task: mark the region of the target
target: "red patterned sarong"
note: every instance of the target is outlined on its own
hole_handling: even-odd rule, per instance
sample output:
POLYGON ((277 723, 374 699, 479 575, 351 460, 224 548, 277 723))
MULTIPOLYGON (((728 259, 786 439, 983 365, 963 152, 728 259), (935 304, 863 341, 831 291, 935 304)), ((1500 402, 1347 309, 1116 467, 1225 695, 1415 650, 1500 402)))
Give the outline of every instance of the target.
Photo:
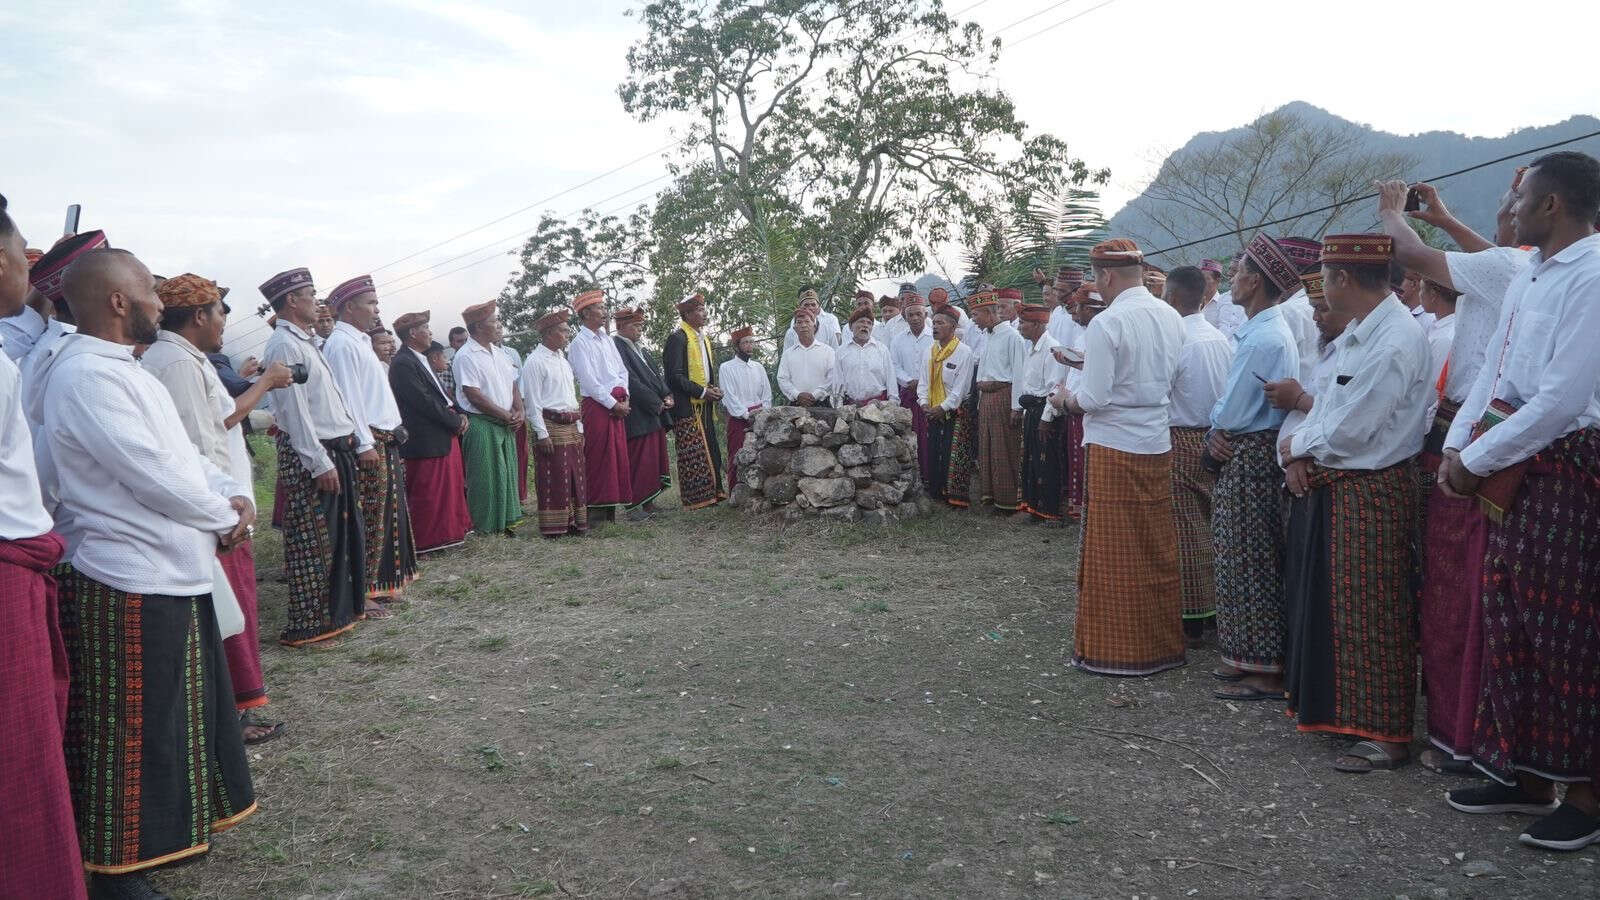
POLYGON ((1015 511, 1020 505, 1019 479, 1021 464, 1021 428, 1012 424, 1011 392, 1008 384, 1000 389, 979 395, 977 494, 980 501, 990 503, 998 510, 1015 511))
POLYGON ((582 533, 588 531, 584 443, 586 438, 575 422, 561 422, 546 416, 545 422, 553 448, 549 453, 541 452, 536 455, 535 476, 540 533, 549 537, 557 537, 571 532, 582 533))
POLYGON ((260 662, 258 623, 258 600, 252 542, 247 540, 230 550, 219 552, 219 562, 236 597, 244 618, 244 631, 224 640, 224 649, 234 693, 235 705, 240 711, 268 704, 260 662))
POLYGON ((461 545, 472 524, 465 497, 464 467, 458 440, 452 438, 449 452, 443 456, 432 458, 413 458, 405 461, 405 481, 416 552, 420 554, 461 545))
POLYGON ((625 419, 612 415, 611 411, 593 399, 585 396, 581 401, 584 453, 584 466, 588 505, 592 507, 618 507, 632 504, 633 482, 627 443, 625 419))

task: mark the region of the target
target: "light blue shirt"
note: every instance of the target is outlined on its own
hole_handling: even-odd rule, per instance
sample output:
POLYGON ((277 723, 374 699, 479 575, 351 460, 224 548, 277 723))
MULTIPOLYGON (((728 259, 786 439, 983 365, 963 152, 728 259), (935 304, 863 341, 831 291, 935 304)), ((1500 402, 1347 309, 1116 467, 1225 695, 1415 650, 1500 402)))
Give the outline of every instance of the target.
POLYGON ((1279 429, 1287 413, 1271 406, 1263 389, 1263 383, 1299 376, 1299 356, 1294 336, 1284 318, 1281 307, 1273 305, 1240 325, 1235 333, 1237 346, 1223 392, 1211 413, 1211 426, 1237 435, 1279 429))

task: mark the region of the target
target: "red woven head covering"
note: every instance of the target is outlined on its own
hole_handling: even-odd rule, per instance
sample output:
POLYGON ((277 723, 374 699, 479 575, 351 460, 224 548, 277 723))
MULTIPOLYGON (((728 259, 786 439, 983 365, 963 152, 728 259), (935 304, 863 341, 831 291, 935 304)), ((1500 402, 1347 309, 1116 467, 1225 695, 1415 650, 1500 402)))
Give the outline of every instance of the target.
POLYGON ((109 246, 104 232, 96 230, 63 238, 33 264, 28 273, 29 284, 47 299, 56 302, 64 302, 64 275, 71 263, 85 254, 109 246))
POLYGON ((1324 236, 1321 253, 1321 261, 1325 263, 1359 265, 1388 265, 1393 255, 1393 239, 1385 234, 1340 234, 1324 236))
POLYGON ((221 300, 221 292, 215 282, 191 273, 186 273, 177 277, 166 279, 156 287, 156 294, 162 302, 164 309, 172 309, 208 306, 221 300))
POLYGON ((1020 289, 1014 288, 1006 288, 998 291, 997 295, 999 299, 1008 300, 1021 300, 1023 297, 1023 293, 1020 289))
POLYGON ((1258 233, 1249 243, 1245 250, 1245 255, 1266 277, 1280 292, 1284 292, 1299 284, 1299 268, 1274 239, 1264 233, 1258 233))
POLYGON ((488 301, 480 304, 469 306, 462 311, 462 319, 464 323, 469 326, 477 323, 487 321, 495 316, 497 305, 495 301, 488 301))
POLYGON ((697 293, 675 305, 681 317, 687 317, 694 309, 705 305, 705 299, 702 294, 697 293))
POLYGON ((849 318, 848 322, 851 326, 860 319, 875 320, 875 315, 870 307, 863 307, 853 311, 849 318))
POLYGON ((733 331, 729 338, 730 344, 735 346, 746 337, 753 337, 753 326, 744 326, 733 331))
POLYGON ((1099 243, 1092 248, 1090 254, 1091 263, 1102 268, 1137 265, 1142 262, 1143 256, 1136 243, 1126 238, 1114 238, 1099 243))
POLYGON ((326 302, 337 314, 347 302, 364 293, 375 293, 375 286, 372 278, 368 275, 362 275, 348 280, 338 285, 328 294, 326 302))

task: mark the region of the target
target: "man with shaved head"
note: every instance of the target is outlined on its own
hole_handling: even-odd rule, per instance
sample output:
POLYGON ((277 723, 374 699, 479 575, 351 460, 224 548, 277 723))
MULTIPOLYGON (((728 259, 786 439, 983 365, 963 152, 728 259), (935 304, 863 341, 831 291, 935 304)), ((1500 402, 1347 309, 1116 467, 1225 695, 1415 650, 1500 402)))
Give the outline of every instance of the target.
POLYGON ((134 360, 132 345, 155 343, 162 310, 149 269, 126 250, 98 249, 82 255, 65 270, 64 293, 80 329, 60 341, 43 402, 43 431, 49 450, 71 567, 62 584, 61 616, 71 679, 64 745, 81 849, 94 896, 153 896, 142 870, 207 852, 210 835, 238 823, 257 808, 212 597, 217 552, 248 539, 255 516, 250 490, 202 455, 190 441, 167 388, 134 360))

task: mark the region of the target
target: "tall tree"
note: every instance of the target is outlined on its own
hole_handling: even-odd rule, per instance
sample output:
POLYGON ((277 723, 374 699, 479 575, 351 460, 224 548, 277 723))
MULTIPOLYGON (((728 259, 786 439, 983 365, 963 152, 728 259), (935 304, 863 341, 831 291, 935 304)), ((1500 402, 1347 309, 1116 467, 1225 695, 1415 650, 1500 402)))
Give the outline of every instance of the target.
POLYGON ((525 241, 519 252, 521 270, 512 276, 497 299, 508 341, 525 352, 539 341, 531 331, 534 320, 560 305, 570 305, 578 293, 596 287, 604 289, 613 305, 642 303, 647 282, 650 245, 649 216, 644 206, 623 217, 601 215, 586 209, 572 223, 547 215, 542 218, 534 234, 525 241))
POLYGON ((1271 234, 1318 236, 1335 226, 1362 228, 1370 217, 1370 204, 1351 205, 1371 191, 1373 180, 1393 178, 1416 163, 1412 156, 1370 150, 1360 129, 1341 123, 1316 123, 1290 108, 1264 115, 1237 132, 1212 142, 1203 142, 1167 157, 1145 193, 1128 205, 1128 216, 1119 215, 1137 240, 1153 249, 1219 235, 1225 236, 1177 252, 1158 263, 1168 267, 1209 255, 1220 258, 1236 252, 1250 237, 1258 223, 1291 216, 1289 221, 1269 227, 1271 234))
POLYGON ((1063 140, 1046 134, 1030 135, 1005 93, 980 86, 999 56, 999 41, 986 41, 978 25, 952 19, 941 0, 654 0, 639 12, 647 34, 628 51, 629 77, 618 89, 625 108, 642 121, 670 118, 683 121, 685 156, 678 164, 677 195, 701 200, 692 219, 656 220, 663 242, 682 245, 681 259, 703 262, 700 271, 743 279, 736 285, 716 285, 744 294, 750 316, 791 307, 793 281, 810 277, 830 300, 849 294, 867 263, 888 271, 916 271, 925 267, 924 247, 950 241, 954 225, 996 205, 1025 204, 1036 190, 1053 191, 1104 177, 1070 156, 1063 140))

